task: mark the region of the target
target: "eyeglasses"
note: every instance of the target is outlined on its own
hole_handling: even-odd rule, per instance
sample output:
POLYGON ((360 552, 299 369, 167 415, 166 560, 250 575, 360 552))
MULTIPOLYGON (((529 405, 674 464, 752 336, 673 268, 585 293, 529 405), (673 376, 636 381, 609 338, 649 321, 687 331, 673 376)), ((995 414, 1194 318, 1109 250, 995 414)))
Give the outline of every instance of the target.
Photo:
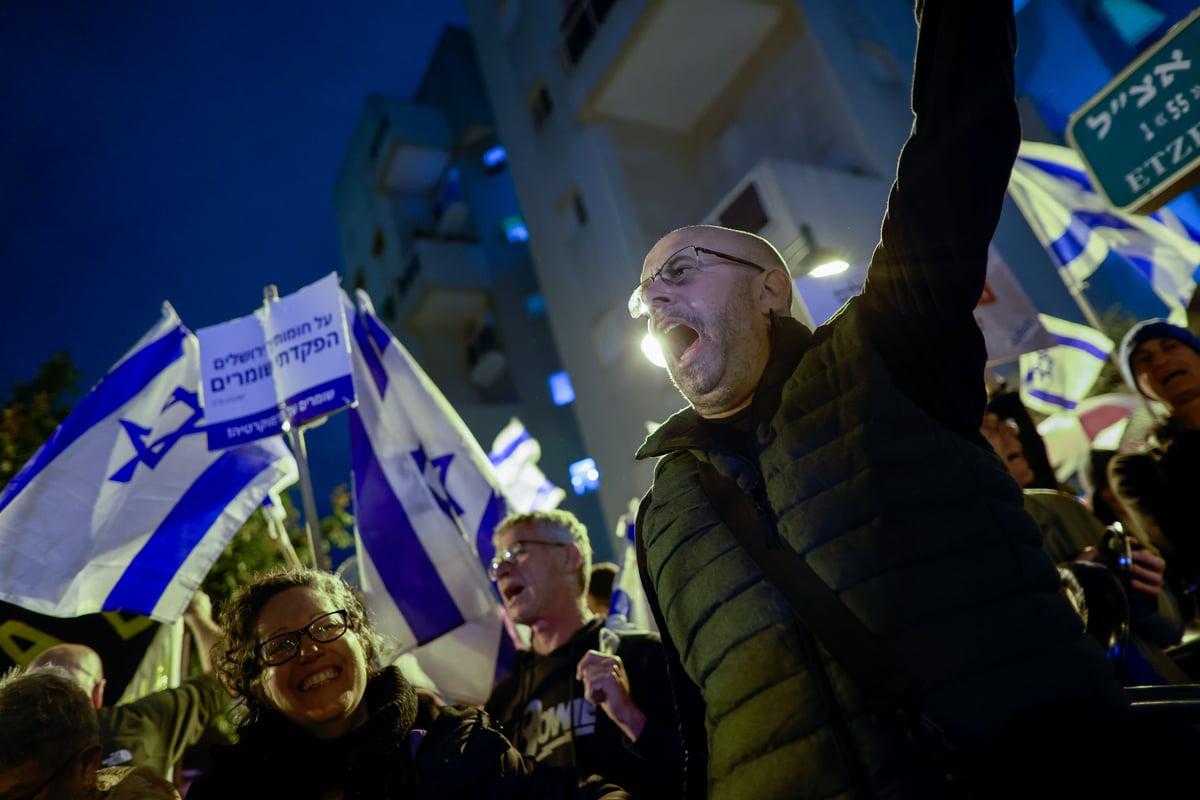
POLYGON ((39 796, 60 778, 70 765, 76 762, 84 752, 96 745, 87 745, 72 754, 56 768, 52 774, 36 787, 26 791, 20 795, 3 795, 0 800, 33 800, 39 796))
POLYGON ((661 279, 664 284, 671 286, 683 286, 690 280, 693 272, 703 266, 700 254, 707 254, 732 263, 757 269, 765 272, 766 268, 753 262, 725 253, 693 245, 688 245, 672 253, 652 275, 641 282, 629 298, 628 309, 632 318, 636 319, 649 315, 649 305, 646 300, 645 292, 656 281, 661 279))
POLYGON ((542 541, 538 540, 518 540, 502 553, 498 553, 490 562, 488 570, 488 576, 493 582, 498 579, 498 569, 505 563, 516 565, 528 552, 528 547, 535 545, 558 547, 566 547, 568 543, 542 541))
POLYGON ((348 627, 347 610, 337 610, 323 615, 312 621, 304 628, 275 636, 255 647, 255 654, 268 666, 277 666, 289 661, 299 653, 301 648, 301 636, 307 634, 312 641, 319 643, 328 643, 343 637, 348 627))

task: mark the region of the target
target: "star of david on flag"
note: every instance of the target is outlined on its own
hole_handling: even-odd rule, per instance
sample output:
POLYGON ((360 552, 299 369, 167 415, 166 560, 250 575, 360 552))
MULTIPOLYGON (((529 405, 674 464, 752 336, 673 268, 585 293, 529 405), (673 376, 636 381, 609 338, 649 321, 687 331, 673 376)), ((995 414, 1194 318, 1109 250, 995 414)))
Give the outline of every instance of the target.
POLYGON ((279 437, 223 451, 208 451, 198 397, 200 375, 198 343, 166 303, 161 320, 107 373, 0 494, 0 550, 4 555, 0 578, 0 599, 52 617, 73 617, 101 611, 126 611, 169 623, 179 619, 195 591, 232 536, 271 491, 295 481, 296 462, 279 437))
POLYGON ((1038 317, 1042 325, 1055 339, 1054 346, 1020 356, 1020 398, 1025 407, 1047 414, 1074 409, 1094 385, 1114 345, 1108 337, 1089 326, 1042 314, 1038 317))
POLYGON ((450 404, 403 346, 376 317, 368 296, 359 291, 357 310, 346 297, 347 319, 352 321, 351 356, 358 404, 350 413, 359 582, 378 629, 398 644, 400 652, 411 654, 439 691, 456 699, 479 703, 485 702, 497 677, 510 664, 513 650, 494 591, 483 566, 492 558, 491 532, 507 512, 507 503, 486 455, 450 404))

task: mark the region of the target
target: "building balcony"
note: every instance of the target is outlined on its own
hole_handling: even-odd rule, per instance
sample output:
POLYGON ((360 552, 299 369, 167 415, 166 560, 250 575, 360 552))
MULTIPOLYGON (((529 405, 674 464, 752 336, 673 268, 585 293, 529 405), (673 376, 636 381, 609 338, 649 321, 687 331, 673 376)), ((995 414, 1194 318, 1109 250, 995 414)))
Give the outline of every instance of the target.
POLYGON ((399 328, 411 331, 466 331, 491 309, 492 277, 483 249, 475 242, 419 236, 413 239, 411 250, 389 288, 387 303, 392 319, 399 328))
MULTIPOLYGON (((593 58, 591 52, 582 53, 572 75, 572 93, 580 99, 580 118, 593 124, 615 121, 638 123, 674 133, 689 134, 705 126, 709 119, 735 106, 734 95, 760 75, 796 35, 799 13, 795 4, 746 2, 723 0, 664 0, 648 4, 627 1, 607 10, 604 26, 590 34, 589 50, 601 51, 593 58)), ((561 53, 572 39, 564 35, 561 53)))

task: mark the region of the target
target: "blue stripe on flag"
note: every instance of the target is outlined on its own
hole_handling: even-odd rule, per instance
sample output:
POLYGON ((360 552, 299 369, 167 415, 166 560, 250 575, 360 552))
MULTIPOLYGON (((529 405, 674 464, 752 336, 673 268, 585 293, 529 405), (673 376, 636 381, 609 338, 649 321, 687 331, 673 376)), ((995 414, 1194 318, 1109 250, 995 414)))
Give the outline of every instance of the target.
POLYGON ((395 495, 377 458, 358 412, 352 409, 350 416, 353 473, 355 481, 359 535, 388 593, 421 645, 464 623, 464 618, 421 543, 400 501, 395 495))
POLYGON ((278 453, 255 445, 247 445, 235 451, 225 452, 202 473, 175 505, 131 562, 104 602, 105 610, 119 610, 149 615, 186 560, 225 510, 256 476, 269 467, 278 459, 278 453))
POLYGON ((482 514, 476 535, 476 548, 481 563, 486 569, 490 564, 495 552, 492 538, 496 527, 499 523, 508 513, 507 503, 503 496, 492 490, 487 506, 482 514))
POLYGON ((1049 247, 1054 253, 1059 262, 1060 267, 1068 265, 1085 250, 1086 240, 1081 242, 1069 226, 1058 239, 1050 243, 1049 247))
POLYGON ((1134 226, 1110 212, 1076 209, 1071 212, 1074 217, 1090 228, 1103 227, 1115 229, 1135 230, 1134 226))
POLYGON ((383 348, 376 349, 373 345, 369 335, 363 324, 365 314, 354 314, 354 321, 352 327, 353 336, 357 343, 359 351, 376 387, 378 393, 381 398, 385 396, 388 380, 387 373, 382 363, 380 354, 383 348))
POLYGON ((8 483, 0 497, 0 512, 45 468, 73 443, 139 394, 158 374, 184 355, 183 343, 188 335, 182 325, 178 325, 169 332, 132 355, 107 374, 80 403, 24 468, 8 483))
POLYGON ((521 434, 510 442, 501 452, 489 455, 489 459, 494 466, 510 458, 518 447, 532 438, 528 430, 523 430, 521 434))
POLYGON ((1073 410, 1078 404, 1077 402, 1047 391, 1038 389, 1030 389, 1026 392, 1031 396, 1051 404, 1056 405, 1068 410, 1073 410))
POLYGON ((373 340, 381 356, 386 352, 391 343, 392 338, 389 330, 380 323, 378 319, 372 314, 366 315, 357 315, 360 317, 367 316, 366 323, 368 327, 368 332, 373 340))
POLYGON ((1091 180, 1085 172, 1056 162, 1021 156, 1022 160, 1053 176, 1065 178, 1075 181, 1090 191, 1094 191, 1091 180))
POLYGON ((1103 349, 1083 339, 1063 335, 1055 334, 1054 338, 1059 345, 1067 346, 1084 352, 1096 358, 1101 361, 1105 361, 1109 354, 1103 349))

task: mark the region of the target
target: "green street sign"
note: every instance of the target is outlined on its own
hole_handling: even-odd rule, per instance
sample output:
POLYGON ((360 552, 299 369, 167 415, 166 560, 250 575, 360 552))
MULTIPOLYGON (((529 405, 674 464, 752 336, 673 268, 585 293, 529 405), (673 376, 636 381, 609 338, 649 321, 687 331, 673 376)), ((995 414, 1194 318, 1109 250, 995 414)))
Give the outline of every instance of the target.
POLYGON ((1098 190, 1116 210, 1150 213, 1200 181, 1200 9, 1195 10, 1119 74, 1106 87, 1071 115, 1066 132, 1068 142, 1081 156, 1098 190))

